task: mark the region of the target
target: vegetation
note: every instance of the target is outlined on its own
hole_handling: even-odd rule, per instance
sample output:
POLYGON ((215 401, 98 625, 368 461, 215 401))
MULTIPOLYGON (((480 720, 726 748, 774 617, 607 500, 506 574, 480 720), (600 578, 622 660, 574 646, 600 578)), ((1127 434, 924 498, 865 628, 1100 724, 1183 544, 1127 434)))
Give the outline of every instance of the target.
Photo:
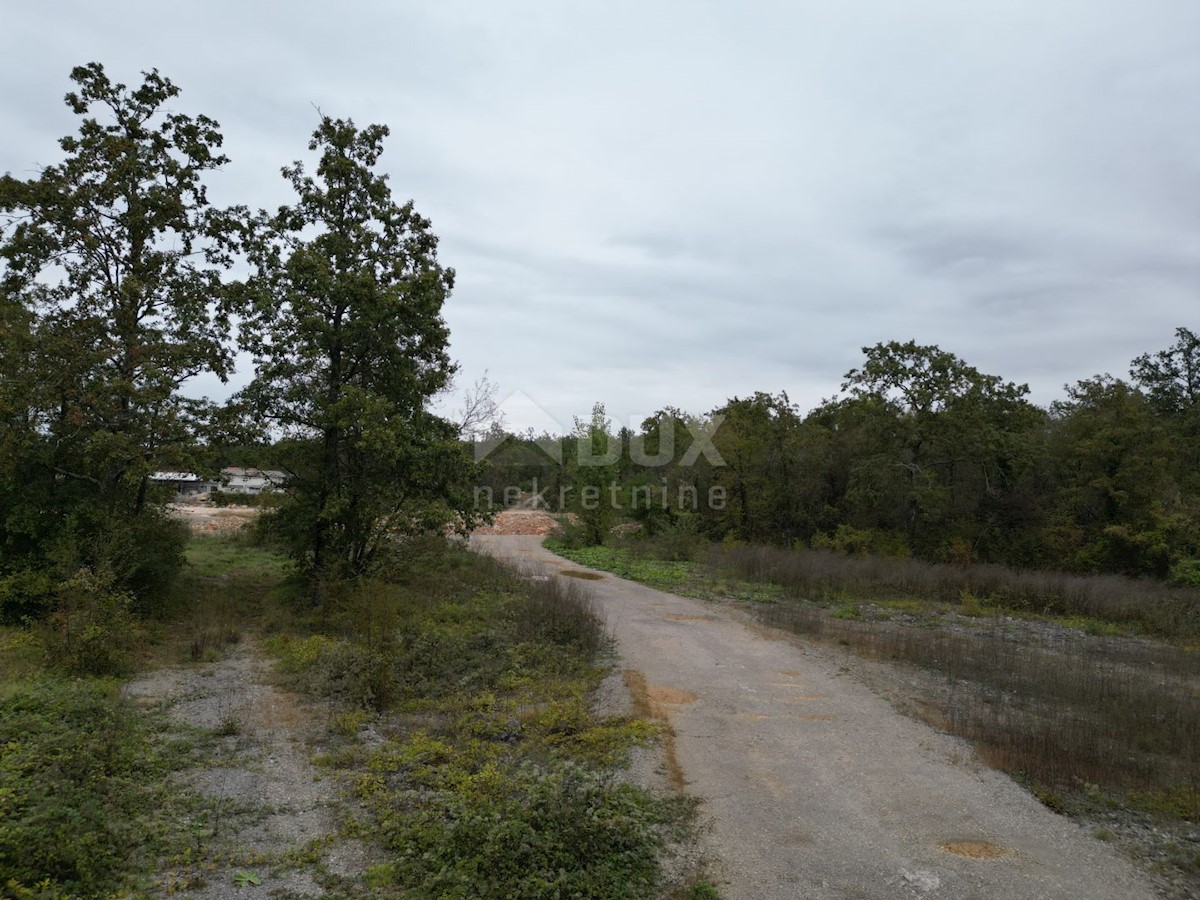
POLYGON ((160 597, 180 561, 181 535, 164 524, 150 497, 147 477, 157 468, 185 468, 208 407, 178 393, 182 382, 203 371, 226 377, 232 360, 220 273, 231 248, 231 224, 226 214, 208 205, 203 178, 225 162, 216 123, 203 116, 189 117, 167 108, 180 91, 168 80, 151 71, 136 90, 110 80, 98 63, 71 72, 77 90, 66 96, 67 105, 82 118, 78 134, 59 141, 66 158, 29 181, 0 177, 0 423, 0 617, 8 621, 45 614, 57 604, 56 583, 86 568, 115 592, 132 591, 141 603, 160 597))
POLYGON ((438 544, 423 545, 419 558, 398 580, 365 582, 343 597, 310 635, 280 633, 269 642, 288 685, 336 705, 332 728, 343 737, 341 748, 327 758, 364 805, 364 818, 351 826, 353 832, 382 840, 390 859, 369 873, 374 885, 446 897, 654 897, 664 886, 658 857, 669 840, 685 835, 691 806, 680 798, 659 798, 614 777, 632 747, 655 738, 655 727, 637 718, 594 716, 587 698, 606 670, 597 666, 608 641, 580 586, 559 580, 528 586, 493 562, 438 544), (363 728, 390 738, 365 745, 355 738, 363 728))
POLYGON ((431 225, 408 204, 395 204, 384 176, 374 172, 388 128, 376 124, 360 130, 351 122, 324 116, 308 148, 321 153, 314 178, 297 162, 283 171, 297 194, 297 204, 253 220, 249 255, 258 272, 244 287, 251 304, 242 342, 255 356, 258 374, 243 396, 253 413, 295 441, 287 461, 294 499, 275 517, 297 560, 320 580, 366 573, 394 537, 472 519, 468 503, 471 468, 454 426, 427 411, 427 400, 446 386, 454 370, 446 353, 448 331, 439 312, 453 284, 454 272, 439 265, 431 225))
MULTIPOLYGON (((582 457, 577 440, 565 440, 561 464, 541 452, 555 437, 490 436, 488 483, 544 488, 548 507, 583 514, 569 500, 600 478, 600 503, 611 518, 623 514, 650 535, 693 533, 712 541, 734 541, 923 560, 965 567, 980 563, 1085 574, 1112 574, 1189 583, 1200 555, 1200 413, 1194 383, 1200 367, 1200 338, 1181 327, 1171 348, 1135 359, 1129 382, 1102 375, 1069 387, 1066 399, 1044 410, 1027 401, 1027 387, 982 373, 939 347, 889 341, 864 349, 864 363, 846 374, 841 394, 804 415, 784 394, 734 398, 699 417, 668 407, 644 421, 638 434, 626 428, 605 437, 626 452, 597 470, 582 457)), ((609 537, 578 531, 566 536, 575 543, 601 543, 609 537)))

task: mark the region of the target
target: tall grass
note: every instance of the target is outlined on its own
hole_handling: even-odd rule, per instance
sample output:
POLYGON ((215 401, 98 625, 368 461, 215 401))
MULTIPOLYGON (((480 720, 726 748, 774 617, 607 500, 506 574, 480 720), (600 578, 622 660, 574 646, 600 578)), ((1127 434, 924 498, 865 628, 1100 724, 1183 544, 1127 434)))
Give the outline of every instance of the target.
POLYGON ((1088 576, 1046 571, 1021 570, 993 565, 954 566, 906 558, 854 557, 828 551, 800 549, 786 550, 764 546, 714 547, 709 554, 710 563, 747 579, 777 583, 795 595, 818 601, 852 596, 859 599, 915 599, 957 603, 969 595, 1013 610, 1067 616, 1086 616, 1134 626, 1165 637, 1190 638, 1200 636, 1200 590, 1111 575, 1088 576))

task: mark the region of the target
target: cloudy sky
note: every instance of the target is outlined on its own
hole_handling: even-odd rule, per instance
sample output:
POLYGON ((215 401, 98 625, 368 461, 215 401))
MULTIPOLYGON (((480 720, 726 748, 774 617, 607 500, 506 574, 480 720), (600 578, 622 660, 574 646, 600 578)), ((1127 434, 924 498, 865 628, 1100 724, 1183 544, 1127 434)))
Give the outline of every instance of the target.
POLYGON ((62 100, 71 66, 95 59, 126 84, 154 66, 184 89, 175 108, 219 120, 232 163, 211 182, 212 199, 271 207, 290 199, 278 167, 304 154, 317 111, 392 127, 384 163, 397 193, 433 220, 444 262, 459 270, 459 285, 445 311, 466 382, 488 370, 505 395, 517 392, 509 423, 541 425, 533 407, 562 422, 603 399, 616 420, 628 421, 669 403, 699 413, 736 394, 784 390, 805 408, 834 393, 864 345, 891 339, 936 343, 986 371, 1029 384, 1040 403, 1059 397, 1064 383, 1102 371, 1124 374, 1132 356, 1169 345, 1175 325, 1200 326, 1200 4, 1188 0, 917 0, 460 2, 86 2, 6 2, 0 27, 0 170, 26 175, 57 159, 56 139, 76 127, 62 100))

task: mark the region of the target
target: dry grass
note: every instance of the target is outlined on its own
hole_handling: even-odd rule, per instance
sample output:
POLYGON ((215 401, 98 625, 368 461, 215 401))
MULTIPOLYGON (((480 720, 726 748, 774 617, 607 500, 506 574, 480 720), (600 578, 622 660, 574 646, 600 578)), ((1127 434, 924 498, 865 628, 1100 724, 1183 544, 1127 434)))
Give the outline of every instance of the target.
POLYGON ((744 578, 778 584, 793 594, 817 601, 847 598, 896 600, 909 598, 958 604, 966 598, 984 599, 994 607, 1061 616, 1083 616, 1136 627, 1151 633, 1174 638, 1200 637, 1200 590, 1168 587, 1157 582, 1114 576, 1082 576, 1056 572, 1021 570, 991 565, 960 566, 930 563, 908 558, 854 557, 827 551, 782 549, 760 546, 713 548, 709 562, 744 578))

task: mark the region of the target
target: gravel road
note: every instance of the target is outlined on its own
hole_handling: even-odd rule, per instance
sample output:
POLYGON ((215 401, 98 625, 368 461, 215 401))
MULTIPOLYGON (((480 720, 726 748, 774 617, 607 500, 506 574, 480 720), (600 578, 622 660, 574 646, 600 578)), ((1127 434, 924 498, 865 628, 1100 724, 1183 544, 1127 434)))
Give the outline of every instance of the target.
MULTIPOLYGON (((617 640, 627 683, 644 711, 666 718, 674 734, 668 749, 678 784, 704 801, 703 812, 713 820, 709 839, 723 893, 734 900, 900 898, 1150 900, 1153 891, 1125 859, 1069 820, 1050 812, 1009 778, 974 763, 969 745, 897 713, 885 700, 847 674, 840 653, 748 624, 724 610, 604 574, 587 582, 617 640)), ((566 578, 582 569, 542 549, 540 536, 475 535, 471 546, 532 572, 566 578)))

